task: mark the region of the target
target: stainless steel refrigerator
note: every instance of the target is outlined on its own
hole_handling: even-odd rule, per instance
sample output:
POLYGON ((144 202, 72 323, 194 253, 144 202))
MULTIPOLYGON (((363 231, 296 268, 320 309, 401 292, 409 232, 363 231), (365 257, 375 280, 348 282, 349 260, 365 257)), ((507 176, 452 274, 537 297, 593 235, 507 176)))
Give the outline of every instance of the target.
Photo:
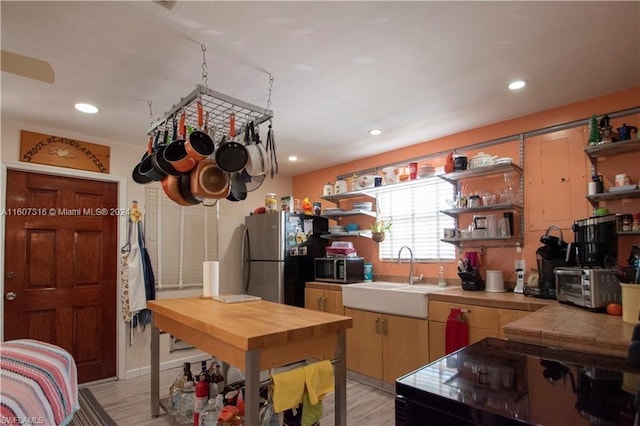
POLYGON ((305 282, 314 280, 314 258, 326 256, 325 249, 329 241, 319 236, 328 232, 328 219, 324 217, 281 212, 246 216, 242 248, 243 254, 243 270, 246 290, 247 294, 258 296, 265 300, 304 307, 304 294, 305 282))

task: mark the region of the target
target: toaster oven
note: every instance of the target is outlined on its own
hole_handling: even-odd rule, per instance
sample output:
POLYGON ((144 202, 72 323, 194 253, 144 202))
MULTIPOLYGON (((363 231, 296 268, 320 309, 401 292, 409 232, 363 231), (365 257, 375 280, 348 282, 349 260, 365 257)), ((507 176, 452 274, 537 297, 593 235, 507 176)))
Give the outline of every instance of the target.
POLYGON ((556 297, 558 301, 584 307, 593 310, 604 310, 609 303, 621 303, 621 288, 619 280, 616 277, 614 271, 604 268, 584 268, 558 267, 554 269, 556 285, 556 297))

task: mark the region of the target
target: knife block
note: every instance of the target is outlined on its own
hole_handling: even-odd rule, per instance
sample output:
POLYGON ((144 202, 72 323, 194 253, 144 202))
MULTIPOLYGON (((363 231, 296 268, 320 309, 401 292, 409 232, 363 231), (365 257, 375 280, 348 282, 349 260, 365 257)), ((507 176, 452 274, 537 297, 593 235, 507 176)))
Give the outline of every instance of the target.
POLYGON ((474 291, 483 291, 485 288, 485 283, 482 277, 478 268, 467 269, 467 270, 463 272, 457 272, 461 280, 463 290, 474 291))

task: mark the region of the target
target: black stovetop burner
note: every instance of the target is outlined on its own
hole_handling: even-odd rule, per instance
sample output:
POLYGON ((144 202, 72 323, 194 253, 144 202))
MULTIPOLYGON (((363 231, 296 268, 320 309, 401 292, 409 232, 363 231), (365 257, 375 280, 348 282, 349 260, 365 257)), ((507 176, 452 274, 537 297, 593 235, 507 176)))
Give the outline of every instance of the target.
POLYGON ((491 338, 486 339, 457 351, 396 380, 396 424, 401 426, 418 425, 424 416, 442 424, 479 425, 527 425, 532 424, 552 426, 579 425, 633 425, 635 413, 633 404, 640 380, 640 369, 628 366, 625 359, 602 355, 563 350, 491 338))

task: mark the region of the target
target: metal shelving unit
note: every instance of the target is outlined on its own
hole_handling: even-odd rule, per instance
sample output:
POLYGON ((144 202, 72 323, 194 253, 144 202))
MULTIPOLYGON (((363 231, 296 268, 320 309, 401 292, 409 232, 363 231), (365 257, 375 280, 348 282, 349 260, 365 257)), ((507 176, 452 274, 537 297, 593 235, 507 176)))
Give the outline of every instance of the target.
MULTIPOLYGON (((457 219, 460 214, 506 210, 521 212, 520 229, 520 235, 515 235, 508 237, 463 238, 441 239, 442 242, 454 244, 460 248, 471 247, 493 248, 512 247, 521 247, 524 242, 522 231, 524 229, 523 208, 520 204, 499 204, 470 208, 463 208, 442 210, 441 213, 451 216, 457 219)), ((443 175, 438 175, 440 178, 457 186, 459 192, 459 182, 464 180, 480 178, 514 172, 520 174, 520 183, 519 187, 521 192, 523 191, 523 168, 511 162, 451 172, 443 175)))

